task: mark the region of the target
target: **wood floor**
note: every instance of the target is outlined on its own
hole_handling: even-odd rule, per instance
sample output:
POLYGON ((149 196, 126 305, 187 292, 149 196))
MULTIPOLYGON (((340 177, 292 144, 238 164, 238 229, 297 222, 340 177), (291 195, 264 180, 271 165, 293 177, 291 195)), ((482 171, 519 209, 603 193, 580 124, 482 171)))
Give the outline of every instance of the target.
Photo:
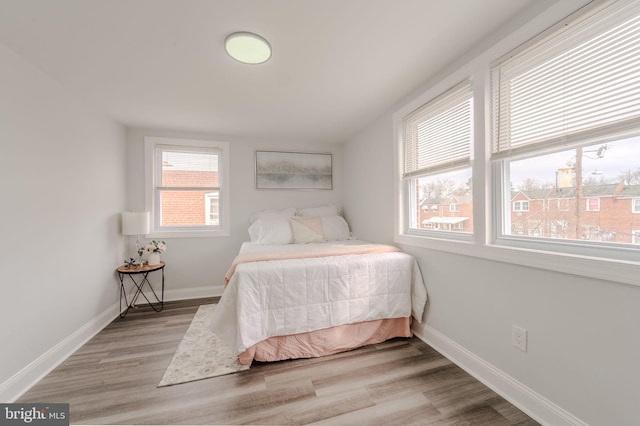
POLYGON ((70 403, 71 424, 281 424, 398 425, 536 425, 534 421, 418 339, 395 339, 381 344, 323 358, 254 364, 249 371, 161 388, 156 387, 199 305, 214 302, 215 298, 166 303, 162 313, 141 309, 130 311, 126 318, 114 321, 29 391, 18 402, 70 403))

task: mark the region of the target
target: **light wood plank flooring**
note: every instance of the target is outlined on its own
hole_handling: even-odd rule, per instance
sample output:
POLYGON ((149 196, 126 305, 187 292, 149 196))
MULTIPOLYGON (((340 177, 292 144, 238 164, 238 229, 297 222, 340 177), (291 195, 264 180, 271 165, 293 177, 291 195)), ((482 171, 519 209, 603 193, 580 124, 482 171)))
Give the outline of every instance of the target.
POLYGON ((145 309, 131 310, 125 319, 117 319, 26 393, 18 402, 57 402, 70 403, 71 424, 274 424, 405 425, 536 425, 534 421, 418 339, 398 339, 340 354, 321 358, 270 363, 255 363, 245 372, 161 388, 156 388, 199 304, 214 303, 216 298, 166 303, 164 312, 158 313, 145 309))

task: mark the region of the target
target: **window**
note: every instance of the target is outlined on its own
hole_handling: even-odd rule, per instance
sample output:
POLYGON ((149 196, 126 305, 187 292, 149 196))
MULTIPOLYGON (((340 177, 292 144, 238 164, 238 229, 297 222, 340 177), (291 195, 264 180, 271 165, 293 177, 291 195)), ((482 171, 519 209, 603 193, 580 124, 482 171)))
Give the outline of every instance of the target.
POLYGON ((628 202, 617 202, 640 190, 640 169, 636 163, 640 146, 640 22, 640 2, 620 1, 601 3, 574 17, 506 56, 492 67, 492 161, 497 179, 493 182, 498 216, 497 239, 510 244, 526 244, 533 239, 541 239, 552 250, 571 251, 570 245, 558 244, 559 240, 571 240, 580 243, 578 251, 601 244, 632 243, 628 222, 628 202), (527 195, 531 202, 515 201, 512 209, 507 208, 514 190, 527 195), (528 210, 527 223, 516 215, 528 210))
POLYGON ((557 211, 568 212, 570 207, 568 199, 564 198, 560 198, 556 199, 556 207, 557 211))
POLYGON ((407 217, 404 218, 407 230, 429 230, 452 233, 472 233, 471 150, 473 139, 473 99, 470 81, 465 81, 409 114, 402 119, 403 182, 407 217), (419 207, 431 205, 431 211, 419 207), (448 204, 450 210, 445 214, 445 208, 448 204))
MULTIPOLYGON (((640 249, 640 183, 640 167, 637 161, 640 150, 640 2, 631 0, 604 0, 589 2, 572 15, 554 24, 554 11, 536 23, 530 22, 457 69, 448 68, 447 74, 393 114, 394 134, 396 208, 394 242, 434 250, 637 285, 638 254, 640 249), (459 81, 472 81, 468 113, 471 125, 459 125, 458 120, 464 121, 463 114, 451 114, 435 135, 446 135, 449 128, 472 129, 467 141, 473 148, 457 157, 454 153, 466 144, 430 142, 424 121, 435 120, 438 114, 429 115, 430 109, 445 105, 459 81), (452 155, 452 159, 437 161, 418 161, 431 151, 452 155), (450 212, 447 205, 458 203, 459 212, 450 212), (536 35, 541 23, 550 29, 536 35)), ((552 9, 568 11, 571 5, 560 2, 552 9)))
POLYGON ((228 183, 228 143, 153 137, 146 137, 145 142, 146 170, 147 181, 146 196, 147 209, 152 212, 152 235, 156 237, 187 236, 219 236, 228 235, 228 194, 225 188, 228 183))
POLYGON ((595 212, 600 211, 600 199, 598 198, 587 198, 586 201, 586 210, 595 212))
POLYGON ((219 193, 215 192, 205 194, 205 225, 219 225, 219 193))

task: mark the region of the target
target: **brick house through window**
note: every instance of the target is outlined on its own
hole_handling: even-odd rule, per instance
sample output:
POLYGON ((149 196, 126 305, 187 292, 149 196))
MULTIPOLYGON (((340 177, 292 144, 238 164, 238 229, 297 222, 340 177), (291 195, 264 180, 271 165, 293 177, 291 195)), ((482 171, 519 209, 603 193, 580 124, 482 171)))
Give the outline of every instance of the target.
POLYGON ((433 230, 471 232, 473 224, 472 221, 472 212, 473 208, 472 199, 470 194, 463 194, 440 198, 423 199, 419 211, 419 221, 421 229, 433 230))
POLYGON ((640 215, 633 215, 637 203, 635 196, 640 195, 640 185, 627 185, 623 182, 618 184, 585 185, 582 189, 582 198, 577 194, 575 188, 558 189, 551 187, 547 189, 537 189, 526 191, 517 191, 512 193, 511 230, 512 235, 520 235, 564 239, 574 239, 576 232, 576 226, 580 227, 578 239, 624 243, 633 243, 633 231, 640 228, 640 215))
MULTIPOLYGON (((161 217, 163 226, 186 226, 215 225, 218 221, 218 195, 216 191, 206 190, 191 190, 189 191, 163 191, 161 199, 161 217)), ((205 186, 214 187, 218 186, 218 171, 173 170, 170 165, 163 165, 162 175, 163 186, 169 187, 194 188, 205 186)))

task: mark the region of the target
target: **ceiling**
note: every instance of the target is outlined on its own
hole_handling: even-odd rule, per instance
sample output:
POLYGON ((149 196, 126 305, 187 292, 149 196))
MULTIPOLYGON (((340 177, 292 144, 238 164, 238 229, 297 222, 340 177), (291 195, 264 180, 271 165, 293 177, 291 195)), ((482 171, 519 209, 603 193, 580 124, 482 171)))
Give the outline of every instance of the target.
POLYGON ((126 126, 175 130, 271 140, 338 143, 344 142, 417 87, 531 6, 535 0, 0 0, 0 42, 24 58, 84 101, 126 126), (268 39, 273 48, 272 58, 264 65, 244 65, 226 56, 223 45, 225 37, 233 31, 253 31, 268 39))

